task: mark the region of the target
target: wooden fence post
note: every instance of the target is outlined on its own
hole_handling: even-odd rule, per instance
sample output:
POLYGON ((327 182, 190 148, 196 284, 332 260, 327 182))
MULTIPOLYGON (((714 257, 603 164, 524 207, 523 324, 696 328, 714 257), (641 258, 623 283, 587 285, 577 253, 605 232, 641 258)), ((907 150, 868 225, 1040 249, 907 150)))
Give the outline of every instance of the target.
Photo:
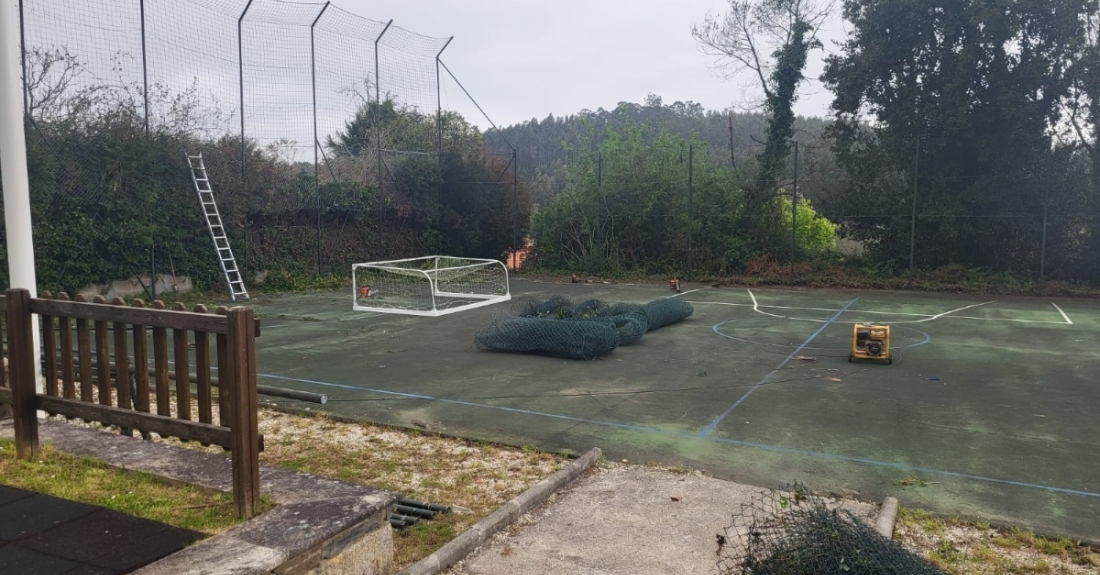
POLYGON ((9 369, 17 457, 24 459, 29 459, 37 456, 39 447, 37 411, 37 405, 33 341, 33 328, 30 306, 30 293, 25 289, 7 289, 6 295, 8 327, 9 369))
MULTIPOLYGON (((191 420, 190 367, 187 330, 174 328, 173 333, 174 346, 173 357, 175 368, 175 383, 177 410, 177 418, 191 420)), ((177 311, 186 311, 184 304, 177 302, 173 308, 177 311)))
POLYGON ((243 519, 252 517, 258 510, 260 501, 259 476, 259 447, 257 382, 254 311, 250 308, 236 307, 228 312, 227 356, 228 370, 219 372, 221 390, 230 389, 230 421, 227 422, 223 413, 222 425, 230 423, 234 502, 239 516, 243 519))

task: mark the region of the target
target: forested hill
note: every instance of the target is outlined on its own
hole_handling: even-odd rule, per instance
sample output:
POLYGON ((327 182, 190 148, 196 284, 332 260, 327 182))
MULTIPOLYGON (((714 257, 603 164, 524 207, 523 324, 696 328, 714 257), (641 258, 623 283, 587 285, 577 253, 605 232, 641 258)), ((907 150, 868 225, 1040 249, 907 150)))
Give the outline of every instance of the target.
MULTIPOLYGON (((637 126, 654 135, 664 128, 684 138, 701 140, 709 145, 709 152, 716 160, 728 165, 731 160, 729 123, 732 117, 733 131, 733 159, 742 170, 754 165, 754 156, 758 153, 765 138, 766 117, 761 114, 706 110, 700 104, 690 101, 664 104, 661 98, 651 95, 642 104, 622 102, 614 109, 584 110, 569 116, 549 116, 541 120, 536 119, 502 128, 503 136, 518 149, 519 175, 531 185, 533 202, 543 203, 560 188, 559 169, 576 159, 579 154, 591 153, 597 148, 609 131, 619 131, 629 125, 637 126)), ((821 145, 821 134, 825 126, 824 119, 799 117, 795 122, 796 140, 821 145)), ((490 131, 484 136, 487 143, 495 152, 511 154, 511 150, 496 132, 490 131)))

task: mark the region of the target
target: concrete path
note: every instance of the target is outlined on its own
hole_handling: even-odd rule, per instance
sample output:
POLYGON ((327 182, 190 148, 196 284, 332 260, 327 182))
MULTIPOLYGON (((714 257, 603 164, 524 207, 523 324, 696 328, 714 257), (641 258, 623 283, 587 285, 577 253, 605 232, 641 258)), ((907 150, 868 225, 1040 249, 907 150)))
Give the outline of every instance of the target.
MULTIPOLYGON (((516 522, 511 529, 503 531, 446 573, 450 575, 528 575, 687 574, 714 573, 717 559, 717 538, 731 522, 731 516, 766 490, 707 477, 693 473, 672 473, 638 467, 605 463, 516 522)), ((878 507, 869 504, 845 502, 842 507, 873 522, 878 507)))

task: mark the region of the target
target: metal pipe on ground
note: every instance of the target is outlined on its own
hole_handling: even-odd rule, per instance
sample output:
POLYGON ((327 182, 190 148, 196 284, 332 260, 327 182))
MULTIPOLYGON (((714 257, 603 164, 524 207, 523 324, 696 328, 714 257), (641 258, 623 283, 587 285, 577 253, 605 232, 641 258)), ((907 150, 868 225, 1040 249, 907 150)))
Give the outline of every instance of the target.
POLYGON ((432 519, 436 513, 434 511, 401 505, 396 505, 396 512, 405 515, 423 518, 426 519, 432 519))
POLYGON ((389 518, 391 524, 400 523, 396 526, 402 527, 414 525, 419 521, 419 518, 395 513, 390 513, 389 518))
POLYGON ((451 511, 451 507, 408 499, 403 498, 398 500, 398 505, 423 509, 439 513, 447 513, 451 511))

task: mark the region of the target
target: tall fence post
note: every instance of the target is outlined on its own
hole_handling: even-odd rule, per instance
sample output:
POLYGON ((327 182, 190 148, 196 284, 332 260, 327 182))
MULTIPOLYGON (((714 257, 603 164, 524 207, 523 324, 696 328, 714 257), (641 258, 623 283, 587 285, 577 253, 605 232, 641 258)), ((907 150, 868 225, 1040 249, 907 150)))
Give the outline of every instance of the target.
POLYGON ((512 168, 513 174, 513 213, 512 217, 513 225, 513 253, 518 253, 518 231, 517 227, 518 209, 518 149, 513 148, 512 168))
MULTIPOLYGON (((603 229, 601 225, 601 219, 607 211, 602 190, 603 170, 603 159, 602 150, 597 150, 597 186, 596 207, 591 227, 592 238, 591 241, 594 250, 599 250, 600 254, 600 264, 606 268, 608 262, 606 257, 609 253, 603 241, 603 229)), ((596 264, 591 260, 586 264, 590 268, 596 264)))
POLYGON ((319 139, 317 113, 316 61, 315 56, 315 26, 329 6, 331 2, 326 2, 321 9, 311 24, 310 29, 311 84, 312 90, 312 110, 314 150, 314 185, 316 213, 317 239, 317 275, 322 276, 322 237, 321 214, 321 203, 319 187, 319 139))
POLYGON ((376 163, 378 191, 378 247, 380 254, 384 241, 384 216, 385 212, 384 199, 384 188, 385 184, 383 172, 382 145, 382 110, 380 86, 380 58, 379 43, 394 21, 391 18, 374 42, 375 85, 376 89, 375 108, 375 133, 376 163))
POLYGON ((237 21, 237 28, 239 76, 239 86, 241 138, 240 148, 241 152, 241 180, 243 188, 246 177, 246 151, 245 128, 245 108, 244 89, 243 66, 243 42, 242 37, 243 21, 254 0, 248 0, 237 21))
POLYGON ((25 33, 24 0, 19 0, 18 5, 18 10, 20 45, 20 62, 22 74, 21 81, 23 96, 23 100, 24 116, 30 116, 28 87, 27 80, 26 54, 25 33))
POLYGON ((1045 281, 1045 268, 1046 250, 1048 226, 1049 187, 1044 186, 1043 207, 1041 242, 1039 282, 1045 281))
POLYGON ((731 163, 731 168, 736 171, 737 167, 735 157, 734 139, 733 120, 733 115, 731 111, 728 118, 729 142, 730 155, 731 163))
POLYGON ((231 448, 234 503, 239 517, 248 518, 255 514, 260 505, 259 472, 259 448, 257 382, 254 312, 251 308, 235 307, 228 311, 227 358, 227 368, 225 372, 219 371, 221 385, 230 387, 230 406, 229 419, 231 431, 231 448))
POLYGON ((693 156, 694 147, 693 144, 689 144, 688 165, 688 228, 687 232, 688 266, 688 270, 687 277, 688 281, 693 281, 693 247, 692 243, 693 237, 693 156))
POLYGON ((7 289, 6 294, 6 303, 9 357, 9 384, 11 389, 15 439, 17 456, 23 459, 30 459, 37 455, 39 447, 35 371, 35 350, 32 317, 30 309, 30 292, 25 289, 7 289))
POLYGON ((909 270, 911 273, 914 269, 915 255, 915 230, 917 211, 918 185, 919 179, 919 165, 921 145, 921 139, 919 134, 916 139, 916 146, 913 177, 913 190, 911 212, 910 247, 909 258, 909 270))
POLYGON ((150 129, 149 110, 148 77, 146 38, 146 29, 145 6, 144 0, 139 0, 140 22, 141 44, 142 71, 143 73, 143 95, 145 131, 147 137, 150 129))
POLYGON ((794 141, 794 178, 791 192, 792 214, 791 243, 790 270, 790 280, 794 282, 797 241, 797 209, 798 195, 799 173, 799 141, 794 141))
POLYGON ((442 166, 443 152, 442 106, 441 99, 441 82, 440 59, 442 54, 450 44, 454 37, 452 35, 446 42, 436 55, 435 60, 436 81, 437 101, 437 125, 438 147, 439 160, 440 166, 442 166))

